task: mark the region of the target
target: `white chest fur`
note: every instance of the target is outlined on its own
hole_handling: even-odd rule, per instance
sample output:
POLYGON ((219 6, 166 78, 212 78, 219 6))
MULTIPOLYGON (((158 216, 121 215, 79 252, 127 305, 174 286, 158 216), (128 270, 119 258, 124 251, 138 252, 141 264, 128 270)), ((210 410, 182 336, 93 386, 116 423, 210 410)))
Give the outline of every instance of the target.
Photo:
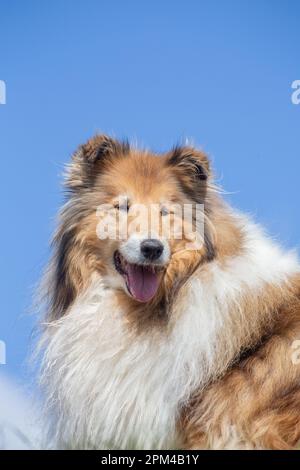
MULTIPOLYGON (((67 315, 49 327, 43 366, 43 378, 47 385, 49 399, 48 403, 56 408, 55 434, 61 445, 84 448, 169 448, 177 446, 176 423, 180 409, 197 387, 202 386, 218 371, 227 367, 234 353, 234 348, 228 348, 228 355, 219 349, 219 338, 230 323, 230 316, 236 315, 232 306, 244 286, 255 289, 264 281, 280 283, 287 275, 299 269, 296 260, 290 255, 284 256, 274 246, 254 232, 249 238, 249 245, 245 255, 236 258, 225 268, 212 262, 211 272, 206 281, 198 275, 189 281, 172 314, 176 321, 171 323, 168 331, 152 331, 138 336, 128 327, 123 313, 116 305, 113 291, 105 290, 100 279, 96 278, 84 295, 77 300, 67 315)), ((237 305, 238 321, 244 321, 237 305)))
MULTIPOLYGON (((191 392, 207 379, 213 358, 214 344, 213 337, 222 324, 221 314, 210 311, 214 305, 199 308, 195 294, 199 294, 200 282, 197 288, 190 290, 189 305, 185 304, 184 317, 180 316, 171 330, 147 332, 137 336, 127 325, 123 313, 115 305, 113 293, 104 289, 100 281, 96 281, 81 299, 77 301, 67 316, 51 326, 44 362, 44 377, 49 379, 50 403, 52 399, 59 408, 55 425, 58 441, 80 447, 153 448, 168 448, 176 446, 176 423, 180 407, 189 397, 191 392)), ((200 295, 204 302, 204 292, 200 295)))

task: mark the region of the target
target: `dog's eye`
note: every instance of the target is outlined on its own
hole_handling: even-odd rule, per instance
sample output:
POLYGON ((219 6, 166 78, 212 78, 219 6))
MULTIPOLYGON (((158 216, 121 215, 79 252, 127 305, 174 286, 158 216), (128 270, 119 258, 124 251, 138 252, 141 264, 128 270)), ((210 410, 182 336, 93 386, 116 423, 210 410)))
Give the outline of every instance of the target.
POLYGON ((169 212, 167 208, 166 207, 162 207, 160 211, 160 214, 163 216, 165 216, 169 214, 169 212))
POLYGON ((120 204, 118 203, 114 205, 114 208, 118 210, 128 212, 130 207, 128 201, 126 201, 120 204))

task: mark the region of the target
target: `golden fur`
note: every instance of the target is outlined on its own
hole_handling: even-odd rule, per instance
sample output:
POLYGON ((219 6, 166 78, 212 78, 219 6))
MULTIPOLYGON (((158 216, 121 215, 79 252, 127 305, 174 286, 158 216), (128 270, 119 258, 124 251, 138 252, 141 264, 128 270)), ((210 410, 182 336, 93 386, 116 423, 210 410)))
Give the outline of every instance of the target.
MULTIPOLYGON (((125 313, 127 325, 137 335, 148 331, 149 336, 157 329, 167 330, 178 320, 174 304, 181 304, 184 284, 194 275, 209 285, 212 274, 211 263, 216 261, 225 271, 233 257, 242 256, 245 250, 243 226, 233 212, 222 202, 213 185, 209 162, 205 154, 190 147, 177 148, 159 157, 147 151, 141 151, 99 134, 77 151, 69 168, 66 185, 70 198, 61 215, 61 222, 55 238, 56 253, 52 263, 52 277, 49 282, 49 303, 48 320, 53 323, 68 314, 73 303, 89 284, 92 273, 96 272, 105 277, 111 272, 111 257, 118 244, 116 240, 100 240, 95 233, 98 221, 96 210, 99 204, 114 202, 118 195, 127 192, 137 202, 148 204, 163 200, 183 203, 192 201, 205 204, 205 227, 203 248, 192 251, 184 250, 185 240, 170 240, 171 258, 161 275, 160 288, 155 298, 146 305, 139 304, 121 289, 116 289, 115 302, 125 313)), ((276 284, 264 282, 256 289, 245 287, 230 309, 236 310, 218 333, 218 346, 223 363, 215 363, 215 374, 204 387, 194 390, 187 402, 182 405, 177 425, 181 438, 181 446, 187 449, 212 448, 291 449, 300 440, 300 366, 291 362, 291 344, 300 337, 300 275, 294 274, 276 284)))

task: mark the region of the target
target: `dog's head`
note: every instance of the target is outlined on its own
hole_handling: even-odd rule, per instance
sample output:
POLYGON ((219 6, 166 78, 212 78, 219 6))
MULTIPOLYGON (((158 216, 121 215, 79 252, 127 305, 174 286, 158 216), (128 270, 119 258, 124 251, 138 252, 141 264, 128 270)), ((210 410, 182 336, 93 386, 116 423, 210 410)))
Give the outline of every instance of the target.
POLYGON ((87 283, 95 271, 100 273, 107 286, 118 291, 124 291, 131 301, 146 303, 154 301, 163 295, 170 295, 173 289, 204 259, 211 259, 213 255, 212 238, 205 224, 208 187, 210 175, 209 163, 205 154, 189 146, 177 147, 160 156, 133 148, 126 142, 120 142, 104 135, 98 135, 77 150, 68 169, 66 184, 68 200, 62 211, 60 224, 55 240, 57 249, 54 261, 54 297, 53 314, 54 318, 61 316, 87 283))

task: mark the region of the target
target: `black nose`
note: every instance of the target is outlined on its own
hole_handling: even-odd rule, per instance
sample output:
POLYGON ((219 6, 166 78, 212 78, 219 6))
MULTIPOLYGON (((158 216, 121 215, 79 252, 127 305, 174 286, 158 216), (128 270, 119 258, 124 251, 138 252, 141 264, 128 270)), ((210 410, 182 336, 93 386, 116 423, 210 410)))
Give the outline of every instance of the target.
POLYGON ((144 257, 148 260, 152 261, 156 260, 160 257, 162 253, 164 248, 162 243, 159 240, 155 239, 145 239, 141 244, 141 251, 144 257))

